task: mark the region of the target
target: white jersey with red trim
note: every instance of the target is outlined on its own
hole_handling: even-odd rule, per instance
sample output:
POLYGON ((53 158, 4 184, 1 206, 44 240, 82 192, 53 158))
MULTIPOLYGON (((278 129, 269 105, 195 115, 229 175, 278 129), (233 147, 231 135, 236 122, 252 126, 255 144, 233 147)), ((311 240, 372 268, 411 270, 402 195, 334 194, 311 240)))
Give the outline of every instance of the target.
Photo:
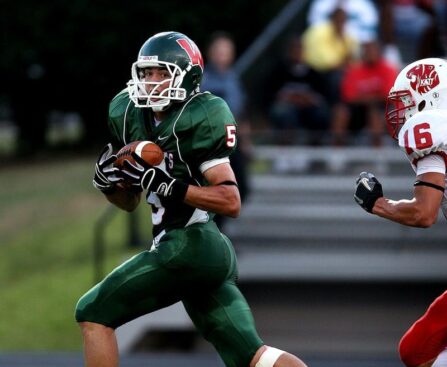
MULTIPOLYGON (((431 169, 426 169, 425 172, 441 172, 446 173, 447 161, 447 110, 429 110, 417 113, 405 123, 399 133, 399 145, 405 152, 415 172, 418 173, 418 162, 423 158, 433 154, 442 157, 444 162, 444 166, 434 167, 431 169)), ((447 193, 445 190, 442 205, 442 211, 447 219, 447 193)), ((447 174, 446 176, 446 188, 447 186, 447 174)))

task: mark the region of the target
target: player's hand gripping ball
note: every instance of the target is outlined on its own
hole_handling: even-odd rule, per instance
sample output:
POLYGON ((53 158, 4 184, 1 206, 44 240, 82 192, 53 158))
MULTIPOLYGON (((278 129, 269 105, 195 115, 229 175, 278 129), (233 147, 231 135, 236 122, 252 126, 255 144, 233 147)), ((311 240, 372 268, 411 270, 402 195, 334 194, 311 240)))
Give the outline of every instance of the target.
MULTIPOLYGON (((134 141, 121 148, 116 154, 117 159, 114 162, 114 166, 122 171, 125 167, 124 163, 126 160, 136 165, 133 155, 140 157, 143 161, 152 166, 157 166, 163 162, 164 156, 163 152, 158 145, 150 141, 134 141)), ((127 178, 126 176, 121 175, 122 181, 117 185, 127 190, 138 192, 142 190, 136 188, 127 178)))
POLYGON ((147 163, 152 166, 156 166, 163 162, 164 157, 163 152, 160 147, 156 144, 150 141, 134 141, 121 148, 116 154, 117 158, 114 163, 114 166, 121 169, 124 167, 123 164, 125 160, 135 163, 132 153, 134 153, 141 158, 147 163))
POLYGON ((147 190, 158 195, 159 196, 172 199, 174 201, 183 201, 186 195, 189 185, 172 177, 163 169, 153 164, 148 163, 143 157, 139 155, 137 150, 131 153, 131 159, 123 159, 123 168, 120 169, 120 174, 128 186, 128 189, 137 192, 147 190))

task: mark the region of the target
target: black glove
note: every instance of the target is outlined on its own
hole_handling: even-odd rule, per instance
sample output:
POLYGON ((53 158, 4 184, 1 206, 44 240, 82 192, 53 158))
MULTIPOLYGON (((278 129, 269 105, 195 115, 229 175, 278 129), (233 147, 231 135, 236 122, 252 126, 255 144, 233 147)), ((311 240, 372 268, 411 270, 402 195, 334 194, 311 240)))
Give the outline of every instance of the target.
POLYGON ((364 209, 368 212, 371 213, 375 203, 378 198, 383 197, 382 185, 372 173, 362 172, 356 181, 356 190, 354 196, 355 201, 364 209))
POLYGON ((113 166, 114 161, 117 159, 116 155, 112 154, 113 149, 110 143, 105 146, 98 159, 95 165, 95 174, 93 180, 93 186, 105 194, 109 194, 113 193, 116 189, 116 183, 123 181, 123 179, 117 175, 119 173, 119 169, 113 166))
POLYGON ((124 160, 123 166, 124 166, 120 173, 126 182, 132 186, 141 190, 145 189, 155 193, 161 196, 168 197, 178 201, 183 201, 188 188, 188 184, 175 179, 170 176, 161 169, 147 163, 133 151, 132 156, 135 162, 135 165, 128 160, 124 160))

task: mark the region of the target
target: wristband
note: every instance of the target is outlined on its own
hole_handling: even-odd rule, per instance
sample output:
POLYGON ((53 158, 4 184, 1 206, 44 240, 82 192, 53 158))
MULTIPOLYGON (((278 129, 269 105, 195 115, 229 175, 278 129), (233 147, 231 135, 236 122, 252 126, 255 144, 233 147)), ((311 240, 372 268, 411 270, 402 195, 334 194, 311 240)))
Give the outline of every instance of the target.
POLYGON ((172 186, 171 196, 174 200, 179 201, 183 201, 186 195, 189 185, 181 181, 175 180, 172 186))

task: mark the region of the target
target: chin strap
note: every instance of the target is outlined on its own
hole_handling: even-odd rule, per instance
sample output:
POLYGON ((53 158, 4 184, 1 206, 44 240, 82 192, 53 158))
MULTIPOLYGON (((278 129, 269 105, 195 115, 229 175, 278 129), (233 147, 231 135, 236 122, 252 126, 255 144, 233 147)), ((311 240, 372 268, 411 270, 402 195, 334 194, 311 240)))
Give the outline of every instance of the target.
POLYGON ((414 186, 425 186, 433 188, 440 191, 444 193, 445 189, 444 187, 428 182, 419 180, 417 180, 416 182, 415 180, 414 186))

